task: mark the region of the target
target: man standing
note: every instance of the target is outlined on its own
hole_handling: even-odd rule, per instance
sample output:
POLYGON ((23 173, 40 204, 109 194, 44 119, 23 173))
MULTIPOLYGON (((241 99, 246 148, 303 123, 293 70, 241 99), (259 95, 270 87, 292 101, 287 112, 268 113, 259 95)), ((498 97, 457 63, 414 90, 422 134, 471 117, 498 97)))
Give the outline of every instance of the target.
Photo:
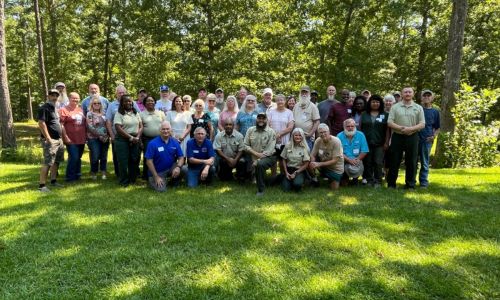
POLYGON ((104 113, 105 113, 107 109, 109 104, 109 100, 106 98, 100 95, 100 89, 98 85, 96 84, 90 84, 88 88, 89 92, 88 96, 82 101, 81 106, 85 116, 87 116, 91 103, 91 99, 95 96, 98 96, 101 103, 101 106, 104 113))
POLYGON ((219 109, 220 112, 222 112, 224 108, 224 92, 222 88, 218 88, 215 90, 216 100, 216 105, 215 105, 217 109, 219 109))
POLYGON ((69 104, 69 98, 67 94, 66 87, 64 82, 58 82, 54 85, 54 89, 57 89, 59 93, 58 99, 56 103, 56 109, 59 109, 64 107, 69 104))
POLYGON ((50 89, 47 102, 40 107, 38 111, 38 124, 41 134, 41 141, 44 159, 40 171, 39 192, 50 192, 46 185, 49 169, 51 174, 51 185, 56 186, 60 185, 56 181, 59 164, 64 160, 64 145, 62 139, 63 133, 63 129, 60 123, 59 116, 55 106, 60 93, 57 89, 50 89))
POLYGON ((401 101, 401 93, 399 91, 395 91, 393 94, 394 98, 396 103, 401 101))
POLYGON ((256 126, 251 127, 247 130, 244 141, 245 147, 245 151, 252 156, 252 164, 254 171, 257 184, 257 196, 263 196, 265 187, 265 182, 264 182, 266 170, 276 165, 277 160, 275 154, 276 136, 274 130, 267 125, 267 117, 265 113, 262 112, 257 114, 256 126))
POLYGON ((336 87, 332 85, 327 88, 327 99, 324 100, 320 102, 317 106, 319 111, 320 117, 320 122, 322 123, 326 123, 332 106, 337 103, 339 103, 339 101, 335 99, 336 91, 336 87))
POLYGON ((148 181, 150 186, 155 190, 159 192, 163 192, 166 190, 167 182, 167 178, 171 177, 174 186, 177 186, 181 177, 181 170, 184 163, 184 157, 179 143, 175 138, 171 138, 171 124, 167 121, 163 121, 160 126, 160 135, 149 142, 145 155, 146 163, 148 167, 148 181))
POLYGON ((310 88, 307 86, 303 86, 300 91, 300 99, 298 104, 294 106, 293 114, 296 128, 301 128, 304 132, 309 149, 312 149, 314 142, 314 136, 320 122, 320 117, 318 108, 310 101, 310 88))
POLYGON ((368 145, 364 134, 356 129, 356 125, 354 119, 346 119, 343 124, 345 130, 337 135, 342 144, 344 160, 344 174, 343 179, 346 184, 349 178, 353 178, 352 182, 353 186, 358 184, 358 177, 362 175, 364 170, 363 160, 369 151, 368 145))
POLYGON ((429 171, 429 162, 430 152, 435 138, 438 134, 440 129, 440 115, 438 110, 432 107, 434 96, 433 92, 429 90, 424 90, 422 93, 422 98, 421 100, 423 108, 425 120, 425 128, 419 132, 419 146, 418 150, 420 163, 419 179, 420 187, 425 188, 429 185, 428 177, 429 171))
POLYGON ((352 111, 352 105, 349 105, 348 102, 350 94, 349 90, 343 89, 341 93, 341 99, 340 103, 337 103, 332 106, 329 113, 327 121, 332 135, 336 136, 345 129, 343 127, 343 122, 347 119, 351 117, 352 111))
POLYGON ((224 120, 224 131, 219 132, 215 138, 214 143, 214 148, 218 156, 218 165, 219 171, 218 176, 220 180, 224 181, 233 179, 232 171, 235 167, 237 180, 241 182, 244 181, 246 166, 244 159, 242 159, 244 147, 244 139, 243 135, 234 129, 234 122, 232 118, 228 118, 224 120))
POLYGON ((167 85, 164 85, 160 86, 160 100, 159 98, 155 105, 155 109, 164 112, 165 116, 166 116, 168 112, 172 109, 172 102, 170 98, 170 90, 168 86, 167 85))
POLYGON ((273 108, 276 108, 276 103, 272 102, 273 96, 273 92, 271 88, 266 88, 263 90, 262 97, 262 102, 258 104, 257 109, 256 109, 259 114, 261 112, 266 113, 269 109, 273 108))
POLYGON ((412 87, 405 87, 402 91, 402 101, 393 105, 389 113, 388 121, 388 125, 393 131, 389 151, 390 163, 389 172, 387 178, 388 188, 396 188, 396 183, 403 154, 405 152, 405 164, 406 168, 405 181, 405 189, 415 189, 418 151, 418 132, 425 127, 425 120, 423 108, 413 101, 414 92, 412 87))
POLYGON ((215 161, 215 154, 213 146, 209 138, 207 138, 207 133, 203 127, 197 127, 194 132, 194 138, 190 139, 187 144, 187 158, 188 162, 187 175, 187 186, 191 188, 198 187, 199 181, 210 184, 215 173, 215 169, 214 165, 215 161))
POLYGON ((319 137, 316 140, 313 148, 311 152, 311 161, 309 165, 309 172, 314 175, 312 181, 312 185, 319 186, 319 182, 315 174, 315 170, 319 170, 321 175, 329 179, 331 189, 336 190, 338 189, 344 170, 344 161, 342 144, 338 138, 330 134, 330 130, 326 124, 322 123, 318 126, 319 137))
POLYGON ((311 102, 316 105, 317 105, 317 103, 319 95, 317 91, 316 90, 312 90, 314 91, 311 91, 311 102))

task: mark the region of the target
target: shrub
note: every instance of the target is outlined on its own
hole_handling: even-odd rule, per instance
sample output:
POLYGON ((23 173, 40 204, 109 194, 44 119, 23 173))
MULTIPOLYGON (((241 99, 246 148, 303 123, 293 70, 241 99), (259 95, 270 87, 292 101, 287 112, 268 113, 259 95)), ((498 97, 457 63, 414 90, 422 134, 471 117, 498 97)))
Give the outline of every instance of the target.
POLYGON ((37 164, 42 162, 43 156, 42 148, 37 145, 33 145, 33 141, 28 144, 19 145, 16 149, 2 149, 0 156, 0 161, 5 162, 12 162, 33 164, 37 164))

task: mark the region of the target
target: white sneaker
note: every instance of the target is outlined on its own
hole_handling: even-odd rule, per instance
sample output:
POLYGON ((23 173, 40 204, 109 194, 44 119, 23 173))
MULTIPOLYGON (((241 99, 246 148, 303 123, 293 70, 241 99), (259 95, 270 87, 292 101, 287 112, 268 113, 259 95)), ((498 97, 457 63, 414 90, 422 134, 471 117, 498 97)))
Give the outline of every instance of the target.
POLYGON ((42 187, 38 189, 39 191, 40 192, 45 193, 50 192, 50 190, 47 186, 43 186, 45 187, 42 187))
POLYGON ((102 180, 106 180, 107 178, 107 177, 104 173, 102 176, 102 180))
POLYGON ((368 183, 366 179, 362 179, 361 183, 363 184, 361 185, 366 185, 368 183))

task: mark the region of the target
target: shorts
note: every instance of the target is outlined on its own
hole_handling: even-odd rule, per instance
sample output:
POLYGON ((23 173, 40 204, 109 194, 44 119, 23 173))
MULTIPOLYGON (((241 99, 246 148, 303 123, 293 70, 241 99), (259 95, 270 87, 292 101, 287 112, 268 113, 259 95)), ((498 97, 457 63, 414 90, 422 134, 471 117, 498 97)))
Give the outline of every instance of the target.
POLYGON ((48 144, 44 138, 42 138, 41 141, 42 146, 43 150, 43 165, 51 166, 55 163, 60 163, 64 161, 64 145, 62 139, 57 139, 59 140, 52 139, 52 143, 48 144))
POLYGON ((330 169, 323 167, 319 168, 319 169, 321 176, 328 178, 331 182, 332 181, 340 182, 343 174, 339 174, 335 172, 330 169))

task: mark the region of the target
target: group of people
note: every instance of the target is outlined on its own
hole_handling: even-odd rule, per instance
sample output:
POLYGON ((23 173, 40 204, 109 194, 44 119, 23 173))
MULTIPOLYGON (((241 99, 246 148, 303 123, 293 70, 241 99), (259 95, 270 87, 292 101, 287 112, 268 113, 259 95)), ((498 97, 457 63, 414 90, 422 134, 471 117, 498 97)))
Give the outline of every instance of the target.
POLYGON ((411 87, 380 97, 365 90, 359 96, 346 89, 342 90, 340 99, 336 100, 336 87, 328 86, 326 99, 318 103, 319 93, 306 86, 301 87, 298 96, 274 95, 272 88, 263 88, 260 101, 243 86, 236 94, 225 98, 223 89, 219 88, 212 94, 201 88, 195 101, 188 95, 176 95, 166 84, 159 87, 160 99, 156 100, 143 89, 139 89, 135 100, 121 84, 116 89, 115 100, 110 101, 100 95, 99 86, 93 83, 89 87, 89 94, 80 104, 80 95, 74 91, 67 96, 65 83, 59 82, 49 93, 47 102, 39 108, 38 117, 44 159, 40 173, 39 191, 48 192, 47 179, 50 170, 50 184, 56 187, 58 165, 63 161, 65 147, 68 154, 65 178, 68 183, 81 178, 81 160, 86 142, 90 152, 91 178, 96 181, 99 173, 102 179, 106 179, 108 149, 111 144, 115 174, 121 187, 133 184, 139 176, 148 181, 150 187, 158 191, 165 191, 168 186, 178 186, 184 177, 188 188, 211 183, 216 177, 221 181, 256 182, 258 196, 262 196, 268 183, 279 183, 285 191, 300 191, 307 180, 312 186, 319 186, 323 179, 328 180, 330 188, 336 190, 339 186, 365 184, 380 188, 384 174, 389 188, 395 188, 400 166, 404 155, 406 171, 405 188, 412 189, 416 187, 417 164, 420 159, 419 183, 421 187, 428 187, 429 156, 433 141, 440 128, 439 112, 431 106, 434 95, 430 90, 423 90, 420 105, 414 102, 414 92, 411 87), (143 162, 142 175, 140 169, 141 151, 143 162), (265 175, 269 169, 271 176, 265 175))

